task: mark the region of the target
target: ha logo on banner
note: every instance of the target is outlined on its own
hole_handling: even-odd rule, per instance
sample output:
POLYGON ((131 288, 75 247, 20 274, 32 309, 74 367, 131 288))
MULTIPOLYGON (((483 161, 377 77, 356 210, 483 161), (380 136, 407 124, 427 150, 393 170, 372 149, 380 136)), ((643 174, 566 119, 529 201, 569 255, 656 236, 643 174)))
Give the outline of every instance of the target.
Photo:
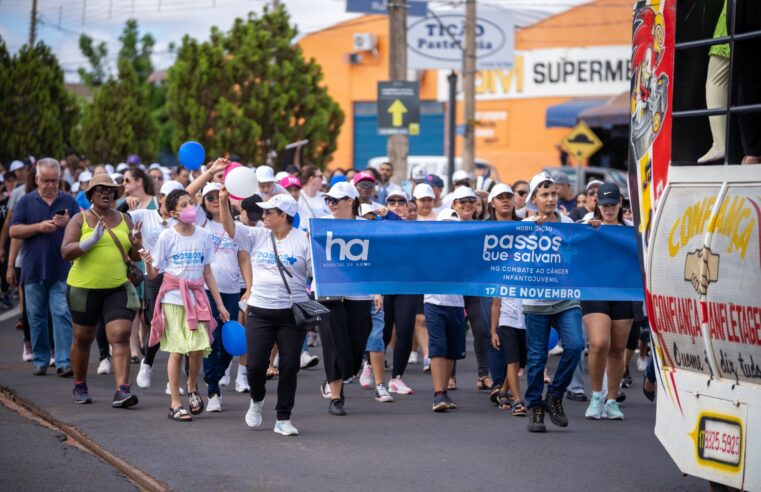
MULTIPOLYGON (((463 52, 465 36, 465 14, 443 14, 430 16, 409 22, 407 32, 407 55, 409 69, 462 69, 463 52)), ((476 39, 477 69, 503 69, 512 67, 514 58, 514 17, 507 12, 489 12, 489 18, 477 15, 476 24, 476 39)))

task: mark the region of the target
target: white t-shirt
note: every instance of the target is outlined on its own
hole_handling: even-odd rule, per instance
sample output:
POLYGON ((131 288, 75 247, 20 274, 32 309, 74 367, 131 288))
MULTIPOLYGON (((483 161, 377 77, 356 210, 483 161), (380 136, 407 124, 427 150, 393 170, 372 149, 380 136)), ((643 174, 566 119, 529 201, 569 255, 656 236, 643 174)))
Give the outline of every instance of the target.
POLYGON ((305 217, 300 217, 302 221, 308 222, 308 218, 320 218, 331 213, 324 200, 324 194, 318 191, 314 197, 309 197, 303 189, 299 199, 299 204, 304 206, 304 208, 309 214, 305 217))
POLYGON ((451 295, 429 294, 424 294, 424 303, 427 303, 440 306, 460 307, 464 308, 464 300, 463 296, 459 295, 451 295))
POLYGON ((170 217, 166 221, 162 218, 157 210, 138 209, 127 212, 132 219, 133 223, 142 222, 140 231, 142 236, 142 240, 143 248, 153 253, 160 235, 163 231, 173 227, 178 223, 175 219, 170 217))
POLYGON ((519 329, 525 329, 525 322, 523 310, 523 302, 521 299, 501 297, 499 322, 499 326, 507 326, 519 329))
MULTIPOLYGON (((523 299, 523 305, 538 306, 550 306, 564 301, 558 300, 527 299, 523 299)), ((560 223, 574 223, 574 221, 567 216, 559 212, 556 212, 560 219, 560 223)), ((528 217, 522 220, 525 221, 535 222, 537 217, 536 215, 528 217)), ((555 222, 547 222, 547 224, 551 224, 555 222)))
MULTIPOLYGON (((251 227, 236 223, 235 241, 241 249, 247 251, 251 255, 252 275, 251 295, 246 303, 250 306, 267 309, 288 309, 292 307, 291 297, 285 287, 276 261, 271 238, 272 232, 267 228, 251 227)), ((312 274, 312 260, 308 237, 304 231, 294 229, 282 240, 276 240, 278 255, 282 264, 292 277, 284 274, 294 302, 303 302, 308 300, 307 289, 307 280, 312 274)))
MULTIPOLYGON (((214 261, 214 250, 210 234, 196 225, 192 236, 184 236, 171 227, 160 234, 152 256, 155 268, 160 272, 167 272, 184 280, 194 281, 203 278, 204 266, 214 261)), ((182 305, 182 299, 179 289, 166 292, 161 303, 182 305)), ((195 302, 192 292, 190 302, 195 302)))
POLYGON ((211 238, 214 250, 214 261, 211 265, 212 272, 215 278, 219 292, 227 294, 239 294, 242 280, 242 276, 237 254, 239 249, 237 243, 227 235, 222 224, 212 220, 208 220, 203 228, 208 232, 211 238))

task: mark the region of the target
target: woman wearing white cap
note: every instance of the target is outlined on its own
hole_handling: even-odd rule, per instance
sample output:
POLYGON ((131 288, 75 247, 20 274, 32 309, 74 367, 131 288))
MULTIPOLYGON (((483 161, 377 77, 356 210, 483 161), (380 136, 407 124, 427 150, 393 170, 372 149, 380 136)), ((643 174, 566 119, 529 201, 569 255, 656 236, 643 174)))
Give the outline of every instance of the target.
POLYGON ((256 173, 259 189, 259 193, 266 202, 272 195, 274 187, 275 187, 276 179, 274 171, 270 166, 263 165, 256 168, 256 173))
POLYGON ((264 210, 264 228, 246 226, 233 222, 229 206, 229 196, 224 187, 220 193, 221 218, 225 231, 238 245, 250 254, 253 277, 250 295, 247 300, 248 316, 246 324, 248 365, 247 375, 250 387, 251 401, 245 419, 247 425, 253 428, 261 426, 269 357, 275 342, 279 351, 279 374, 276 405, 277 419, 274 429, 276 433, 289 436, 299 433, 290 420, 294 403, 301 352, 307 331, 296 325, 292 309, 293 303, 307 301, 307 280, 312 274, 312 261, 308 237, 305 232, 293 228, 293 221, 298 209, 298 204, 289 194, 279 194, 258 205, 264 210))
POLYGON ((417 214, 417 220, 426 221, 432 221, 436 220, 436 214, 434 210, 435 196, 433 188, 428 183, 418 183, 413 190, 413 198, 418 207, 417 214))

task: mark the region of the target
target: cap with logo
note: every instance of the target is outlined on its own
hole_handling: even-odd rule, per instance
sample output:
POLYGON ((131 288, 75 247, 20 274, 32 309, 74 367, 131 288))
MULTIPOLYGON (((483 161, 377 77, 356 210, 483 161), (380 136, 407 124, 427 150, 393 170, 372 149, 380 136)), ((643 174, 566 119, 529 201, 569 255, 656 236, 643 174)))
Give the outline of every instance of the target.
POLYGON ((274 170, 269 166, 263 165, 256 168, 256 176, 259 183, 272 183, 276 182, 274 170))
POLYGON ((279 194, 274 196, 265 202, 259 203, 259 207, 263 209, 278 209, 292 217, 296 215, 298 211, 298 203, 292 198, 290 194, 279 194))
POLYGON ((354 199, 358 198, 358 194, 356 189, 353 185, 345 181, 334 184, 326 194, 331 197, 339 200, 348 197, 354 199))
POLYGON ((162 185, 160 189, 160 195, 169 195, 172 191, 184 189, 183 185, 178 182, 173 180, 169 180, 162 185))
POLYGON ((415 186, 413 193, 413 197, 416 199, 428 198, 435 199, 435 195, 433 189, 429 184, 425 183, 420 183, 415 186))
POLYGON ((443 208, 437 215, 436 221, 460 221, 458 213, 454 210, 450 208, 443 208))
POLYGON ((218 192, 221 190, 222 186, 220 183, 209 183, 204 186, 202 193, 202 195, 204 198, 207 194, 215 191, 218 192))
POLYGON ((353 182, 355 186, 360 182, 366 180, 373 182, 371 183, 376 183, 376 179, 373 174, 369 171, 360 171, 354 175, 353 182))
POLYGON ((421 181, 425 179, 426 175, 426 171, 424 167, 420 166, 416 166, 412 169, 411 176, 412 180, 417 181, 421 181))
POLYGON ((542 172, 532 177, 529 186, 529 193, 526 204, 526 209, 533 211, 537 210, 536 206, 533 204, 531 200, 537 188, 543 183, 548 181, 553 184, 555 184, 555 180, 553 178, 548 172, 542 172))
POLYGON ((437 175, 433 174, 430 174, 425 177, 425 182, 429 184, 432 188, 444 188, 445 185, 443 179, 437 175))
POLYGON ((500 195, 504 193, 508 193, 513 197, 514 193, 512 189, 509 185, 502 183, 497 183, 492 189, 488 197, 488 201, 491 203, 493 199, 500 195))
POLYGON ((601 185, 598 191, 598 205, 615 205, 619 203, 621 198, 621 193, 619 187, 614 183, 605 183, 601 185))
POLYGON ((458 188, 454 190, 453 195, 452 193, 453 200, 457 200, 467 198, 477 198, 477 196, 471 188, 463 186, 458 188))
POLYGON ((279 184, 284 188, 294 187, 294 186, 300 189, 303 187, 301 181, 297 176, 288 175, 279 180, 279 184))

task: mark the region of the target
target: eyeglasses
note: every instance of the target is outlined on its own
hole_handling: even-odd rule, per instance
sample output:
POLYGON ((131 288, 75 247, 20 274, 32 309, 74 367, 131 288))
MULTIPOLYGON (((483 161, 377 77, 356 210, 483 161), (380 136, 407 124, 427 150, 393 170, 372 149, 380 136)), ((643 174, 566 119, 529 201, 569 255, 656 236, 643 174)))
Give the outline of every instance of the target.
POLYGON ((93 192, 105 195, 106 194, 115 194, 116 190, 114 187, 112 187, 101 185, 95 185, 97 186, 93 187, 93 192))
POLYGON ((204 197, 208 202, 209 202, 213 203, 218 201, 219 200, 219 196, 216 194, 209 194, 204 197))
POLYGON ((268 215, 271 213, 277 213, 278 215, 283 213, 281 210, 277 209, 263 209, 263 215, 268 215))
POLYGON ((473 205, 477 202, 477 198, 471 197, 465 197, 467 198, 462 198, 454 201, 460 204, 469 204, 473 205))
POLYGON ((528 193, 528 191, 526 190, 519 190, 515 193, 522 197, 527 195, 528 193))
POLYGON ((375 187, 374 183, 368 180, 363 180, 365 181, 360 181, 356 186, 357 188, 365 190, 369 190, 374 188, 375 187))
POLYGON ((40 178, 40 183, 43 185, 58 185, 60 180, 58 179, 44 179, 40 178))
POLYGON ((328 196, 324 196, 324 200, 327 205, 336 205, 339 201, 349 199, 349 197, 344 197, 340 199, 338 199, 328 196))
POLYGON ((407 203, 407 201, 403 199, 388 199, 386 203, 388 204, 386 205, 403 205, 407 203))

